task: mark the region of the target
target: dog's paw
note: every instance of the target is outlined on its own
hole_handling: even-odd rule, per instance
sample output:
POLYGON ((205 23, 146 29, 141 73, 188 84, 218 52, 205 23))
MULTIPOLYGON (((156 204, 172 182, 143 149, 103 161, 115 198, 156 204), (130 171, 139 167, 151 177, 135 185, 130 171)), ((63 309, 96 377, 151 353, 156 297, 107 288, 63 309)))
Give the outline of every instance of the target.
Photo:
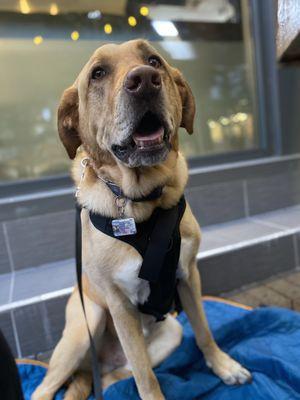
POLYGON ((225 353, 220 350, 214 356, 212 359, 207 359, 206 362, 207 366, 212 369, 215 374, 227 385, 237 385, 244 384, 248 382, 251 382, 252 378, 251 373, 240 364, 234 360, 229 356, 225 353))
POLYGON ((40 386, 39 386, 32 395, 30 399, 31 400, 51 400, 53 399, 53 395, 47 394, 46 392, 42 391, 40 386))

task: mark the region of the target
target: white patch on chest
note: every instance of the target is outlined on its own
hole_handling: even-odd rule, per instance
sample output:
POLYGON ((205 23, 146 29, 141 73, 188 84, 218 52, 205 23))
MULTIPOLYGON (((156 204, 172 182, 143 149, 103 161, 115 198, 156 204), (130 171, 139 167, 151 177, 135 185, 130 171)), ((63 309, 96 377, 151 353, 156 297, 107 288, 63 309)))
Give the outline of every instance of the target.
POLYGON ((125 262, 114 275, 114 281, 134 305, 140 304, 144 304, 148 298, 150 293, 150 289, 149 282, 138 277, 139 272, 142 264, 142 260, 134 259, 125 262))

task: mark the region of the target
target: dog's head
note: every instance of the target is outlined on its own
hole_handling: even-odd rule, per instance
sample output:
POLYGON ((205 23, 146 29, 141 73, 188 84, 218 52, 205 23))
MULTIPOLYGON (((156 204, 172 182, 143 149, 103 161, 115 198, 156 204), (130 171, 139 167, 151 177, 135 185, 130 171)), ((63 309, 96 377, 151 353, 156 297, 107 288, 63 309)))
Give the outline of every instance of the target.
POLYGON ((60 137, 70 157, 75 158, 77 147, 82 144, 95 160, 103 162, 103 157, 107 161, 113 162, 115 158, 130 167, 151 166, 163 162, 171 149, 177 150, 177 133, 180 126, 192 134, 195 109, 194 98, 188 85, 179 71, 168 64, 149 43, 143 40, 133 40, 120 45, 112 44, 107 44, 97 49, 79 75, 73 86, 64 91, 58 111, 58 128, 60 137))

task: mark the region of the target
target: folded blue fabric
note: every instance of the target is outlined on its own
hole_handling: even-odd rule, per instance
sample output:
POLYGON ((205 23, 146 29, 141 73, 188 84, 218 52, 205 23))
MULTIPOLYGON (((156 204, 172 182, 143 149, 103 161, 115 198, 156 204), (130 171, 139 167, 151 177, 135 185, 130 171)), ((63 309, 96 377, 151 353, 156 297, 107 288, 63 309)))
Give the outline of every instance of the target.
MULTIPOLYGON (((218 344, 233 357, 251 371, 253 375, 253 383, 240 386, 226 386, 206 367, 203 357, 196 345, 193 332, 184 312, 178 317, 184 329, 184 336, 180 347, 155 370, 163 392, 167 400, 300 400, 300 314, 286 309, 269 307, 256 309, 252 311, 217 301, 205 300, 205 307, 211 329, 218 344)), ((45 374, 45 368, 36 365, 20 364, 19 369, 25 396, 25 400, 30 400, 30 396, 45 374)), ((119 382, 109 387, 104 394, 105 400, 139 400, 134 380, 130 378, 119 382)), ((64 388, 56 394, 55 400, 63 400, 64 388)))

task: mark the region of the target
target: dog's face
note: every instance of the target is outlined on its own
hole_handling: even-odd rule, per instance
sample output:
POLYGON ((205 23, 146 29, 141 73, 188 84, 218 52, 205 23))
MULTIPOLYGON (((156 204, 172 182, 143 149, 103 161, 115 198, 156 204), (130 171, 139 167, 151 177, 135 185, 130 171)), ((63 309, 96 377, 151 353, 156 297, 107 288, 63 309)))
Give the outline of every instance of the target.
POLYGON ((112 44, 107 44, 97 49, 79 75, 73 86, 64 92, 58 111, 58 127, 60 136, 71 158, 75 156, 77 148, 81 143, 96 161, 116 159, 130 167, 150 166, 159 164, 165 160, 171 148, 177 150, 177 134, 179 126, 185 127, 188 132, 192 134, 195 109, 193 96, 189 87, 178 70, 171 67, 167 63, 148 42, 141 40, 133 40, 120 45, 112 44))

